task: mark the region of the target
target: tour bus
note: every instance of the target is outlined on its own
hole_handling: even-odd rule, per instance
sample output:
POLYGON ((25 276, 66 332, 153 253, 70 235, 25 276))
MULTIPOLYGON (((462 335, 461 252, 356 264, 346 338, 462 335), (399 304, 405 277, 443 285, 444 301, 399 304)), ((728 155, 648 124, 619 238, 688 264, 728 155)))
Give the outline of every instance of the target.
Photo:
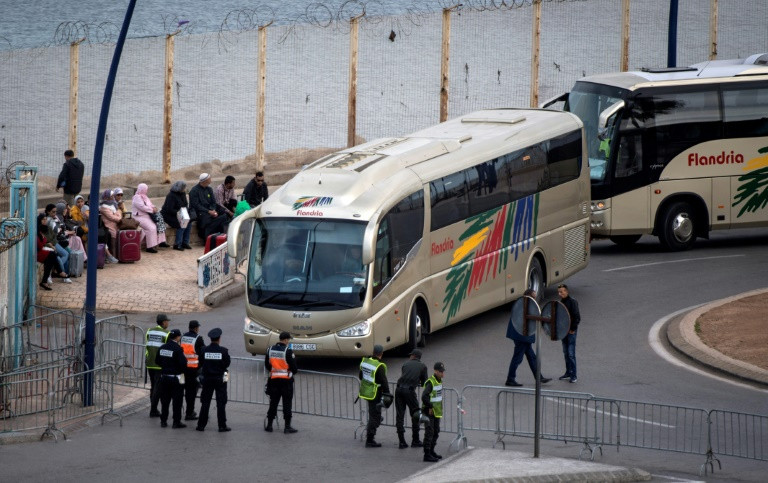
POLYGON ((583 125, 575 114, 548 110, 495 109, 474 112, 404 137, 380 139, 331 154, 308 165, 259 206, 234 219, 229 228, 228 254, 237 259, 238 251, 247 251, 246 294, 245 347, 252 354, 264 354, 283 330, 291 332, 293 350, 307 356, 369 356, 375 343, 387 349, 423 346, 425 335, 520 297, 528 287, 541 294, 545 286, 560 281, 586 267, 589 259, 589 175, 584 153, 583 125))
POLYGON ((703 62, 689 67, 652 69, 590 76, 577 81, 571 92, 542 106, 546 107, 556 100, 566 100, 565 110, 577 114, 584 123, 591 178, 591 233, 593 237, 608 237, 617 244, 631 245, 645 234, 656 235, 669 250, 689 250, 697 237, 708 238, 710 230, 768 226, 768 54, 757 54, 744 59, 703 62))

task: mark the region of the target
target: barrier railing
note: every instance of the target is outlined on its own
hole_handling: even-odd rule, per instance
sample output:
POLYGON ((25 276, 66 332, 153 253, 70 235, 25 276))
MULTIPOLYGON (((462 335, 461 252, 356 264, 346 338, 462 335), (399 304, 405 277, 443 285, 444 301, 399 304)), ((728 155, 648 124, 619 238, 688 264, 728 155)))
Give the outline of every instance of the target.
POLYGON ((708 413, 708 435, 709 447, 707 453, 707 459, 701 469, 706 473, 707 465, 712 471, 715 460, 721 466, 715 455, 723 455, 764 461, 768 461, 768 416, 720 410, 713 410, 708 413))
MULTIPOLYGON (((35 307, 36 316, 18 323, 4 327, 0 327, 0 341, 7 341, 14 340, 14 347, 9 347, 9 353, 0 353, 0 371, 11 372, 17 369, 62 357, 77 357, 79 348, 79 319, 72 311, 66 310, 56 311, 42 307, 35 307)), ((8 344, 0 344, 1 351, 8 344)))
POLYGON ((149 388, 145 379, 145 344, 143 343, 121 341, 117 340, 104 339, 99 346, 99 355, 96 359, 99 365, 111 365, 115 371, 115 384, 125 386, 140 388, 149 388))
POLYGON ((51 383, 46 377, 36 377, 11 380, 4 377, 0 383, 0 432, 10 432, 49 428, 50 400, 49 396, 51 383))
POLYGON ((231 362, 229 370, 230 374, 230 378, 228 384, 228 401, 253 404, 268 404, 269 400, 264 391, 264 386, 266 382, 266 374, 264 368, 264 362, 263 358, 231 357, 231 362))

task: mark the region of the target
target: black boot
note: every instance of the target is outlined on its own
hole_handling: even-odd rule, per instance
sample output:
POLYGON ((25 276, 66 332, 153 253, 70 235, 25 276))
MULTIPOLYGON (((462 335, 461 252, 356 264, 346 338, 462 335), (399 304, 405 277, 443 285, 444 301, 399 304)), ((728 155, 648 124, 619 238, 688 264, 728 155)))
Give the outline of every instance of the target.
POLYGON ((273 418, 267 418, 267 422, 264 428, 266 432, 273 432, 273 418))
POLYGON ((367 435, 365 447, 368 448, 374 448, 383 446, 379 443, 375 441, 374 436, 375 438, 375 433, 371 434, 372 433, 368 433, 367 435))
POLYGON ((425 452, 423 459, 424 462, 436 462, 440 460, 434 456, 430 453, 427 453, 425 452))
POLYGON ((405 440, 404 435, 403 433, 398 433, 399 445, 399 449, 403 449, 408 447, 409 446, 405 440))
POLYGON ((438 460, 443 458, 443 456, 438 454, 434 451, 434 446, 431 447, 430 453, 434 458, 438 459, 438 460))
POLYGON ((419 437, 418 433, 413 433, 412 438, 411 447, 423 447, 423 443, 419 438, 419 437))
POLYGON ((292 434, 297 432, 299 430, 297 430, 291 426, 291 419, 285 419, 285 424, 284 433, 287 434, 292 434))

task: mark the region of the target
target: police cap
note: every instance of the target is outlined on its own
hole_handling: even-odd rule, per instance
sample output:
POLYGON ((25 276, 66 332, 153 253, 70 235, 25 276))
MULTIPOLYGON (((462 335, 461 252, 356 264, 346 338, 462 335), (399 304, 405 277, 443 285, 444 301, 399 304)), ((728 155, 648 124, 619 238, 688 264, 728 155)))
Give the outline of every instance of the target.
POLYGON ((375 344, 373 348, 373 353, 374 355, 378 355, 383 354, 384 350, 383 346, 379 344, 375 344))
POLYGON ((189 323, 189 329, 193 329, 199 327, 201 325, 199 321, 195 320, 191 320, 189 323))
POLYGON ((290 333, 286 331, 282 331, 279 336, 279 340, 285 340, 292 339, 292 337, 290 333))
POLYGON ((170 321, 169 317, 165 314, 163 313, 159 313, 156 318, 157 325, 158 324, 160 324, 165 321, 170 321))
POLYGON ((208 337, 212 339, 218 339, 220 338, 222 334, 222 330, 219 328, 213 328, 215 329, 211 329, 208 333, 208 337))
POLYGON ((181 337, 181 331, 178 329, 174 329, 170 331, 168 336, 170 339, 174 339, 177 337, 181 337))
POLYGON ((445 370, 445 365, 441 362, 436 362, 434 365, 434 370, 441 372, 444 372, 445 370))
POLYGON ((413 349, 409 354, 409 356, 413 356, 417 358, 417 359, 421 359, 422 355, 422 351, 418 349, 413 349))

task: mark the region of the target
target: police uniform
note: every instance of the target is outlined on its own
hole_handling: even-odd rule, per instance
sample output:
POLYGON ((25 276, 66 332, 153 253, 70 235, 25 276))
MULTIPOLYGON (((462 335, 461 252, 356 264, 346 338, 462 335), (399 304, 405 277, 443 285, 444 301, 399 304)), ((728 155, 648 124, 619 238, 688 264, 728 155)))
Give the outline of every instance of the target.
POLYGON ((421 447, 422 443, 419 438, 419 413, 418 415, 419 404, 415 389, 422 386, 426 381, 428 377, 428 373, 426 365, 421 362, 422 351, 415 349, 409 355, 413 357, 403 364, 401 377, 397 380, 397 386, 395 391, 396 425, 400 448, 404 448, 409 447, 404 438, 405 431, 404 422, 406 405, 408 408, 412 422, 412 439, 411 446, 416 447, 421 447))
POLYGON ((225 374, 231 362, 228 349, 218 344, 223 331, 217 327, 207 333, 212 342, 202 350, 201 361, 202 378, 201 409, 196 429, 203 432, 207 424, 211 400, 215 391, 216 396, 218 427, 220 432, 230 431, 226 424, 227 383, 225 379, 225 374))
POLYGON ((426 424, 423 445, 424 443, 424 461, 429 462, 437 461, 443 457, 435 453, 434 449, 440 432, 440 420, 443 414, 443 394, 442 379, 445 368, 443 362, 437 362, 434 366, 435 373, 430 377, 424 385, 422 395, 423 414, 427 415, 429 420, 426 424))
POLYGON ((146 332, 145 360, 145 365, 150 383, 150 409, 150 417, 159 417, 158 405, 160 397, 159 388, 159 381, 161 372, 160 367, 157 362, 157 354, 161 346, 167 342, 168 333, 168 329, 163 327, 162 323, 170 319, 164 314, 158 314, 156 320, 157 325, 146 332))
POLYGON ((200 358, 205 345, 203 339, 195 329, 201 326, 197 320, 192 320, 189 324, 189 331, 182 336, 180 344, 187 360, 187 369, 185 372, 185 382, 184 386, 186 407, 185 416, 184 420, 196 420, 197 416, 194 410, 196 396, 199 384, 197 379, 199 374, 200 358))
POLYGON ((265 430, 269 432, 273 431, 272 424, 277 415, 278 404, 282 401, 285 424, 284 433, 296 433, 298 431, 291 426, 292 412, 292 401, 294 389, 294 380, 293 376, 298 370, 295 360, 295 356, 292 350, 284 341, 292 338, 288 332, 280 333, 280 342, 271 347, 265 359, 265 366, 269 373, 269 379, 267 385, 267 390, 270 400, 265 430))
POLYGON ((169 405, 173 400, 173 428, 182 428, 187 426, 181 423, 181 416, 183 400, 183 382, 184 372, 187 366, 186 358, 182 349, 177 340, 181 337, 181 333, 177 328, 168 333, 168 341, 160 347, 157 356, 157 361, 161 369, 160 383, 161 419, 161 426, 166 428, 169 411, 169 405))
POLYGON ((374 346, 373 355, 379 357, 364 357, 361 362, 359 374, 360 384, 359 397, 368 402, 368 422, 366 428, 366 447, 379 447, 382 445, 374 440, 377 429, 381 423, 381 403, 382 393, 390 394, 386 374, 387 366, 379 359, 383 353, 383 347, 378 344, 374 346))

